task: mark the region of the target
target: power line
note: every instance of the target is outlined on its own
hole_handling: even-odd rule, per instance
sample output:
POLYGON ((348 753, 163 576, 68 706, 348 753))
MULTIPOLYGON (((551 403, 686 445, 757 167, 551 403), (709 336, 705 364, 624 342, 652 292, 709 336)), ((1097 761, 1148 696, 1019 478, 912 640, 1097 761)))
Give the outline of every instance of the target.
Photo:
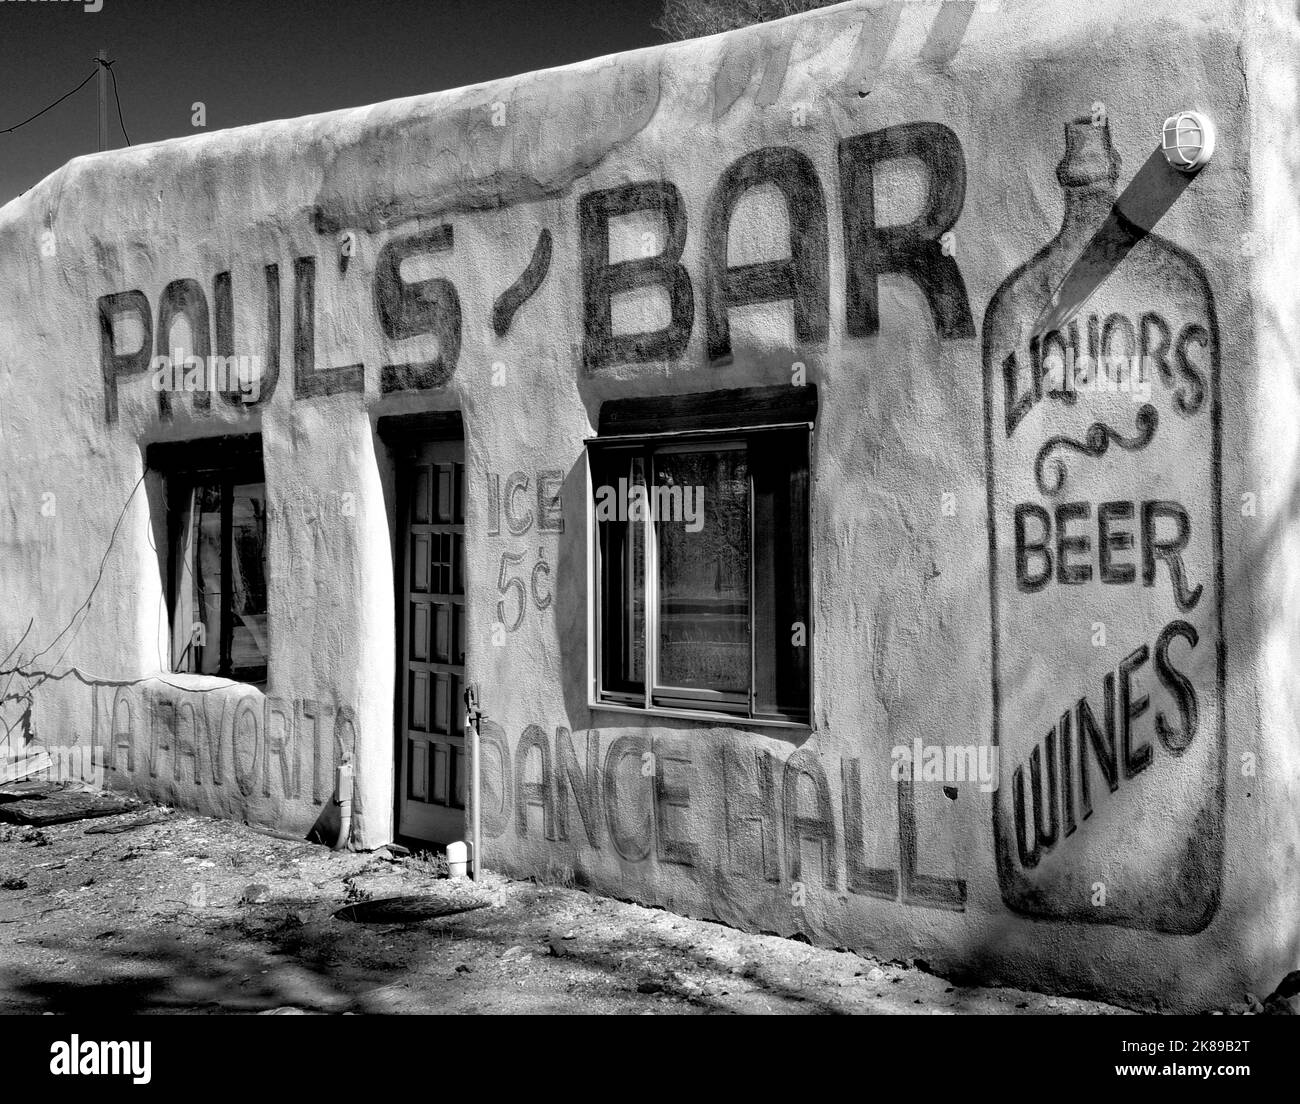
MULTIPOLYGON (((0 131, 0 134, 9 134, 37 119, 72 96, 79 91, 96 76, 97 70, 93 71, 77 86, 20 123, 0 131)), ((114 96, 120 126, 128 147, 132 145, 125 123, 115 73, 113 69, 114 62, 108 62, 95 58, 97 64, 102 65, 108 72, 112 80, 114 96)))
POLYGON ((76 93, 94 78, 97 71, 93 69, 83 82, 58 99, 28 118, 17 124, 0 132, 4 134, 10 133, 35 120, 76 93))
POLYGON ((107 69, 112 80, 114 96, 115 100, 119 119, 119 123, 128 146, 132 145, 125 125, 120 101, 115 73, 113 69, 114 62, 107 62, 97 59, 97 61, 107 69))
POLYGON ((120 99, 118 96, 117 83, 115 74, 110 65, 110 75, 112 78, 114 93, 119 119, 119 124, 127 143, 128 147, 132 144, 125 126, 120 99))

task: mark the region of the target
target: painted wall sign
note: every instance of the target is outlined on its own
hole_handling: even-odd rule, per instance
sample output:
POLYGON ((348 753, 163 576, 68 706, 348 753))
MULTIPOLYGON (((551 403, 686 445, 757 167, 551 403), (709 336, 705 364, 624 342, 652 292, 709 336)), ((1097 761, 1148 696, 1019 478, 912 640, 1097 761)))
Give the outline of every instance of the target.
POLYGON ((1065 222, 1055 240, 1002 284, 986 312, 983 341, 995 736, 1003 771, 993 814, 998 875, 1007 905, 1029 915, 1186 933, 1203 929, 1218 907, 1224 850, 1224 666, 1218 318, 1208 281, 1195 257, 1153 234, 1142 234, 1100 282, 1063 327, 1039 333, 1047 291, 1071 286, 1072 267, 1090 242, 1113 233, 1119 164, 1106 125, 1088 119, 1066 126, 1067 152, 1057 173, 1065 192, 1065 222), (1180 795, 1170 816, 1160 793, 1180 795))
MULTIPOLYGON (((792 303, 795 337, 802 346, 824 343, 828 338, 830 226, 823 183, 808 155, 792 148, 768 147, 745 155, 722 172, 701 220, 706 240, 705 271, 694 281, 682 261, 688 229, 687 203, 668 181, 645 181, 587 193, 577 200, 583 297, 583 364, 586 370, 682 357, 694 331, 698 288, 708 354, 718 365, 731 361, 730 310, 767 301, 792 303), (727 264, 733 210, 743 194, 762 185, 774 185, 784 198, 790 226, 788 259, 735 266, 727 264), (664 248, 648 256, 610 262, 610 220, 635 212, 657 212, 667 229, 664 248), (662 329, 643 333, 613 333, 613 296, 640 288, 665 289, 670 319, 662 329)), ((964 279, 943 240, 960 216, 965 194, 965 164, 961 143, 950 129, 937 123, 920 122, 889 127, 840 141, 837 158, 841 193, 847 329, 852 337, 868 337, 880 331, 878 279, 889 274, 913 281, 926 298, 941 338, 974 338, 975 332, 964 279), (914 218, 902 224, 876 224, 873 178, 879 165, 907 158, 918 160, 926 172, 925 201, 914 218)), ((121 380, 148 374, 153 356, 171 355, 173 327, 182 318, 188 325, 192 355, 206 359, 214 352, 228 358, 239 344, 233 327, 232 278, 227 270, 213 277, 212 307, 199 280, 187 277, 168 282, 159 296, 156 315, 147 292, 137 289, 101 295, 97 306, 106 423, 117 421, 121 380), (127 318, 141 337, 135 348, 122 348, 127 318)), ((430 230, 395 238, 382 245, 372 281, 374 315, 386 343, 392 347, 416 337, 436 339, 439 352, 431 359, 380 364, 380 393, 441 389, 456 371, 462 340, 462 294, 445 275, 409 282, 401 274, 402 261, 425 255, 454 265, 454 224, 444 223, 430 230)), ((315 355, 317 257, 303 255, 292 262, 293 398, 364 390, 364 363, 320 366, 315 355)), ((281 337, 280 266, 265 266, 264 372, 255 400, 242 400, 237 391, 219 393, 232 407, 264 405, 277 390, 281 337)), ((552 267, 552 235, 543 227, 526 269, 491 307, 496 340, 508 334, 516 314, 541 286, 552 267)), ((192 397, 196 413, 211 411, 211 394, 197 390, 192 397)), ((158 391, 158 416, 171 417, 172 394, 158 391)))
POLYGON ((559 725, 552 734, 537 724, 528 724, 512 748, 504 728, 489 719, 482 726, 485 838, 541 839, 612 851, 624 863, 660 862, 703 868, 712 862, 700 840, 723 839, 722 874, 743 880, 786 884, 815 882, 824 889, 942 910, 964 911, 967 894, 965 879, 921 868, 949 861, 919 854, 915 794, 926 785, 910 780, 897 783, 896 804, 889 810, 869 808, 864 797, 862 764, 858 758, 844 759, 836 769, 806 747, 793 752, 783 762, 771 753, 721 744, 695 746, 676 734, 573 732, 559 725), (897 855, 883 856, 866 842, 877 836, 882 815, 897 822, 897 855))
POLYGON ((204 691, 173 687, 158 679, 131 685, 96 684, 90 688, 90 747, 98 752, 110 772, 134 776, 142 789, 163 792, 196 786, 218 792, 231 784, 244 799, 269 798, 325 805, 334 793, 334 768, 355 756, 358 717, 351 707, 313 699, 290 700, 262 694, 235 684, 204 691))
MULTIPOLYGON (((537 534, 564 534, 562 488, 564 473, 556 468, 531 474, 515 470, 503 479, 500 473, 490 472, 486 478, 487 536, 501 536, 503 528, 510 537, 522 537, 535 529, 537 534)), ((498 601, 492 630, 493 642, 498 646, 504 643, 504 634, 519 631, 531 607, 541 613, 550 607, 554 599, 552 559, 548 561, 545 547, 538 545, 534 562, 528 563, 532 549, 501 551, 497 574, 497 588, 502 597, 498 601)))

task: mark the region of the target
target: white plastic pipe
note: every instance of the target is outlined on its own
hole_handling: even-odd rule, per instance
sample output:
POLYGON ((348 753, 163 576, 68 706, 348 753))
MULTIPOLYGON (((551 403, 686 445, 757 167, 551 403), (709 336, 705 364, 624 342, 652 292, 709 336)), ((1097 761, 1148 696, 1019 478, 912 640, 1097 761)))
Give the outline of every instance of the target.
POLYGON ((347 849, 351 841, 353 782, 353 765, 349 762, 344 762, 336 769, 336 803, 340 808, 340 823, 339 832, 333 850, 338 851, 347 849))
POLYGON ((455 841, 447 845, 446 854, 450 877, 454 879, 464 878, 466 874, 468 846, 465 841, 455 841))

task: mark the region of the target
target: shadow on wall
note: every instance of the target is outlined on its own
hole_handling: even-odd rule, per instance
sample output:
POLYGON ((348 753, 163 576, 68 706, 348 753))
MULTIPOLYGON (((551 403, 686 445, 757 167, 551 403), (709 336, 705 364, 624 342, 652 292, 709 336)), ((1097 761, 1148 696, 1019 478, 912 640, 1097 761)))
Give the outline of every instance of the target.
POLYGON ((1156 147, 1116 201, 1110 213, 1053 293, 1033 327, 1031 337, 1041 337, 1053 331, 1063 332, 1088 301, 1131 251, 1153 228, 1193 180, 1195 176, 1180 171, 1169 164, 1160 147, 1156 147))
POLYGON ((590 727, 593 719, 588 702, 588 598, 590 583, 587 573, 588 505, 585 455, 581 453, 565 476, 561 488, 565 508, 565 529, 560 535, 555 596, 553 604, 557 644, 559 649, 560 675, 566 713, 573 729, 590 727))

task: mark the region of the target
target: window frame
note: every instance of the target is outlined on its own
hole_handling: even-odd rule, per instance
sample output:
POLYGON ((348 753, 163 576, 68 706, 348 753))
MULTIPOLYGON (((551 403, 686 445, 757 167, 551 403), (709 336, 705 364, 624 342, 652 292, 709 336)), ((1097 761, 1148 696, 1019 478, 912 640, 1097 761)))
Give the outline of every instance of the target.
MULTIPOLYGON (((146 464, 162 478, 167 540, 168 674, 192 677, 219 678, 243 684, 264 687, 269 683, 271 625, 269 614, 269 572, 263 582, 268 592, 265 664, 256 667, 234 668, 232 652, 236 616, 232 607, 234 568, 233 488, 257 482, 267 486, 260 434, 151 445, 147 451, 146 464), (201 485, 217 484, 221 490, 221 603, 217 636, 218 661, 215 673, 182 669, 182 660, 191 648, 193 635, 193 598, 182 593, 186 575, 184 559, 192 553, 194 491, 201 485), (178 618, 184 609, 191 609, 190 627, 187 631, 178 618)), ((205 647, 215 646, 210 633, 205 647)))
POLYGON ((747 425, 686 427, 660 432, 618 433, 587 438, 585 442, 588 573, 588 704, 591 709, 701 721, 810 731, 815 698, 813 505, 811 493, 814 421, 790 420, 747 425), (748 493, 748 595, 749 687, 746 695, 729 695, 719 691, 667 686, 659 683, 658 650, 660 632, 658 535, 656 523, 648 517, 643 520, 645 668, 641 693, 605 689, 604 604, 601 526, 595 515, 596 466, 599 455, 624 450, 644 456, 647 488, 654 485, 653 457, 658 452, 737 448, 749 451, 754 439, 766 433, 803 432, 808 486, 806 522, 807 555, 805 564, 807 601, 806 622, 808 661, 806 717, 756 712, 755 587, 754 473, 750 469, 748 493))

